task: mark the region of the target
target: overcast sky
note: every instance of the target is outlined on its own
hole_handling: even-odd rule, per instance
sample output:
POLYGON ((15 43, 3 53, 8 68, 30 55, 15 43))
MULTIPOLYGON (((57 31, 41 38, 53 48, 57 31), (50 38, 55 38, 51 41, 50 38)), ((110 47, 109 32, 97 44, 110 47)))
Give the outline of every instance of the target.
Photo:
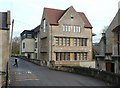
POLYGON ((93 27, 93 33, 97 34, 94 38, 94 42, 98 42, 101 36, 100 36, 103 28, 105 27, 103 26, 109 26, 109 25, 116 14, 118 10, 118 4, 119 0, 0 0, 0 12, 4 12, 8 10, 12 11, 11 12, 11 18, 15 20, 14 25, 14 30, 13 37, 18 36, 19 36, 22 31, 25 30, 30 30, 34 28, 40 24, 43 11, 43 9, 44 7, 60 9, 64 10, 71 6, 72 5, 78 13, 79 12, 84 12, 88 18, 93 27))

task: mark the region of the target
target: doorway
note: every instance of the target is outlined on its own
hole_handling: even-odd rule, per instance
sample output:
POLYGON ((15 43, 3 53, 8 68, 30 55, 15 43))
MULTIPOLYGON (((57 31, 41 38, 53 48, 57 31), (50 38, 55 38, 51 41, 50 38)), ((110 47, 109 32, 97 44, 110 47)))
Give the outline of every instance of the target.
POLYGON ((113 72, 114 72, 114 66, 115 68, 114 63, 110 62, 106 62, 106 71, 113 72))

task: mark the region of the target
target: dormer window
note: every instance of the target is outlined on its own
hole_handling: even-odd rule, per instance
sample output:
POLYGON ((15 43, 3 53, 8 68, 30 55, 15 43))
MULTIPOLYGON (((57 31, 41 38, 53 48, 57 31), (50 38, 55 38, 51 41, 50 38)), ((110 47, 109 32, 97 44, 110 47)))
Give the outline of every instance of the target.
POLYGON ((46 31, 46 19, 44 17, 43 22, 43 29, 45 33, 46 31))

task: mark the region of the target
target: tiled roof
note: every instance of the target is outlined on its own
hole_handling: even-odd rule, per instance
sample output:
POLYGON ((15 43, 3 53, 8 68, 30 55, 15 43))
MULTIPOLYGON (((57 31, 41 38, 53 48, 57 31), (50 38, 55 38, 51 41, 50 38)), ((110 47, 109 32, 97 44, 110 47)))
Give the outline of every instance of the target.
MULTIPOLYGON (((47 18, 49 23, 52 24, 58 24, 59 19, 61 18, 68 9, 64 10, 55 9, 49 8, 44 8, 44 12, 47 18)), ((92 26, 87 18, 83 12, 77 12, 80 16, 85 24, 84 27, 87 28, 92 28, 92 26)))

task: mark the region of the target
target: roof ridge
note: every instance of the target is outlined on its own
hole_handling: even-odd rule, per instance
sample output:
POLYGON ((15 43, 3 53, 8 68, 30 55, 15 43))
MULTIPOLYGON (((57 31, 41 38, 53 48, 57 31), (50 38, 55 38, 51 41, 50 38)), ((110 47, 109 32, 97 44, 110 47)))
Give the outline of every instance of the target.
POLYGON ((44 7, 44 9, 46 9, 57 10, 65 11, 66 10, 58 9, 52 8, 44 7))
MULTIPOLYGON (((65 11, 69 11, 68 10, 71 6, 65 10, 58 9, 52 8, 50 8, 44 7, 44 12, 45 12, 47 17, 50 24, 55 24, 53 25, 58 24, 58 20, 67 12, 65 11)), ((76 10, 76 13, 78 13, 82 19, 85 24, 84 27, 88 28, 92 28, 92 26, 89 21, 84 12, 77 12, 76 10)))

